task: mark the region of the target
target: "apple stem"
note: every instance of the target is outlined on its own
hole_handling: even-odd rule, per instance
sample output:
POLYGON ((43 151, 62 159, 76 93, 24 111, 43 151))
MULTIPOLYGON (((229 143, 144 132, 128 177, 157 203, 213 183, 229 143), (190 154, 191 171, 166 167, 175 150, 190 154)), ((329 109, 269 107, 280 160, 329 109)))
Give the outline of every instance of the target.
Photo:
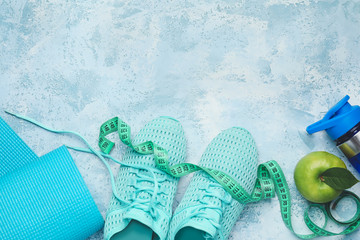
POLYGON ((319 177, 322 182, 325 182, 325 180, 323 176, 321 176, 319 177))

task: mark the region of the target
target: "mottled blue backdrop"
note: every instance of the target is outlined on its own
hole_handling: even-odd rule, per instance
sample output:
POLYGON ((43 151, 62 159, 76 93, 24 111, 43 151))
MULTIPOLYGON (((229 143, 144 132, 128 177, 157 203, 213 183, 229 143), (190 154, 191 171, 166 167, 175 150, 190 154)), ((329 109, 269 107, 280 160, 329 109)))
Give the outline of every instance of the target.
MULTIPOLYGON (((360 104, 360 2, 341 0, 292 0, 172 1, 168 0, 146 1, 72 1, 56 0, 48 1, 0 0, 0 116, 4 118, 39 156, 63 144, 82 146, 79 140, 70 136, 55 135, 5 115, 2 110, 14 111, 34 118, 55 128, 74 130, 81 133, 96 147, 99 125, 113 116, 118 116, 130 124, 135 134, 146 122, 160 115, 172 116, 180 120, 184 127, 188 141, 188 161, 196 163, 207 145, 221 130, 234 126, 246 127, 253 135, 259 148, 261 162, 276 158, 284 170, 291 189, 295 230, 301 233, 308 233, 302 219, 304 208, 308 203, 297 193, 293 180, 293 169, 300 158, 311 151, 325 150, 344 158, 324 132, 309 136, 303 131, 307 125, 321 118, 328 109, 348 93, 352 104, 360 104)), ((277 200, 273 199, 247 206, 235 227, 230 239, 296 239, 286 228, 281 219, 277 200)), ((103 216, 111 195, 109 176, 101 162, 96 157, 83 153, 71 152, 103 216)), ((174 208, 178 204, 190 179, 189 175, 181 180, 174 208)), ((334 237, 329 239, 360 239, 358 231, 346 237, 334 237)), ((124 148, 119 144, 113 154, 120 159, 124 148)), ((355 185, 351 190, 360 195, 360 185, 355 185)), ((98 233, 90 239, 101 239, 103 233, 98 233)), ((359 177, 352 167, 346 162, 350 170, 359 177)), ((112 164, 114 174, 119 166, 112 164)), ((315 213, 315 217, 321 220, 321 216, 315 213)), ((334 231, 340 229, 332 225, 334 231)))

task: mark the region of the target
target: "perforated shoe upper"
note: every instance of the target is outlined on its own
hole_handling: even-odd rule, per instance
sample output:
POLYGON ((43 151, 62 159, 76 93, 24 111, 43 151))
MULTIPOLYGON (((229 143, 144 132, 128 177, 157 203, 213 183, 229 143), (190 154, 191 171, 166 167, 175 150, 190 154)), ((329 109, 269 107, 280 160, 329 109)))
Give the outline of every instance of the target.
MULTIPOLYGON (((196 228, 205 232, 210 239, 226 239, 229 235, 244 206, 234 199, 216 182, 208 175, 203 172, 197 172, 192 179, 183 198, 175 211, 170 227, 169 236, 170 240, 174 239, 179 230, 187 226, 196 228)), ((202 156, 199 165, 210 168, 219 170, 230 175, 233 178, 250 194, 255 185, 258 160, 257 151, 254 140, 251 135, 247 130, 240 128, 230 128, 220 133, 208 146, 202 156)))
MULTIPOLYGON (((130 149, 125 154, 123 158, 123 163, 134 165, 140 168, 121 166, 117 177, 116 188, 120 197, 131 204, 124 204, 113 196, 109 205, 107 212, 104 234, 105 239, 109 239, 118 232, 124 229, 131 220, 134 219, 148 226, 158 235, 161 240, 166 238, 172 213, 172 208, 173 200, 177 187, 178 179, 175 178, 156 168, 153 155, 141 155, 130 149)), ((186 153, 186 142, 183 129, 179 122, 173 119, 166 117, 160 117, 145 125, 136 136, 133 141, 134 145, 147 141, 151 141, 167 150, 169 155, 169 161, 171 165, 180 163, 184 161, 186 153)))

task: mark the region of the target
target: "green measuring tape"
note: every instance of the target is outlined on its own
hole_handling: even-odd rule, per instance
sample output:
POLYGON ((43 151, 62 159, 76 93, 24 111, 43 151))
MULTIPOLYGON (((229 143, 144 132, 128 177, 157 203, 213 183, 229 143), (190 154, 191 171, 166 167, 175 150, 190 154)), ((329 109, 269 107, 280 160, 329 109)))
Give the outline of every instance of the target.
POLYGON ((334 218, 331 212, 330 202, 326 205, 312 204, 306 209, 304 216, 305 223, 309 229, 314 233, 305 235, 295 233, 292 226, 291 219, 291 201, 289 188, 283 172, 281 168, 276 161, 272 160, 258 166, 257 177, 253 192, 249 195, 232 177, 225 173, 218 170, 199 166, 189 163, 183 163, 170 166, 166 149, 162 148, 151 141, 144 142, 134 146, 131 141, 130 136, 130 127, 118 117, 114 117, 100 126, 99 147, 104 153, 109 154, 115 144, 106 138, 107 135, 114 132, 118 132, 121 141, 126 145, 135 151, 140 154, 153 154, 156 165, 159 169, 174 177, 181 177, 196 171, 202 170, 208 174, 224 188, 234 199, 243 204, 260 201, 260 200, 275 197, 275 192, 278 197, 280 204, 282 218, 287 228, 291 231, 298 237, 304 239, 308 239, 321 236, 329 236, 349 234, 357 229, 360 224, 360 199, 353 193, 346 191, 343 192, 338 199, 333 202, 335 206, 342 198, 349 197, 354 199, 357 205, 357 211, 354 217, 348 221, 342 222, 334 218), (325 216, 325 222, 323 226, 319 226, 310 219, 309 212, 311 208, 318 208, 325 216), (335 233, 325 230, 328 218, 340 224, 346 224, 350 225, 346 229, 339 233, 335 233))

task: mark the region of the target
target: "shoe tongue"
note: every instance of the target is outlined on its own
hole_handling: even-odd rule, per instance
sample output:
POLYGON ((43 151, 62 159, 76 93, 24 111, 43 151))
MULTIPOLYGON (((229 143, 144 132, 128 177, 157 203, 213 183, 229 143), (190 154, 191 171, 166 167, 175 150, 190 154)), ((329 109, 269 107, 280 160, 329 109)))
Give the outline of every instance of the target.
MULTIPOLYGON (((184 224, 182 228, 187 227, 191 227, 202 231, 208 234, 213 238, 215 237, 217 232, 217 228, 213 225, 209 219, 201 217, 194 217, 184 224)), ((213 221, 217 223, 221 222, 220 221, 220 217, 219 214, 215 212, 215 210, 207 208, 202 211, 202 214, 206 215, 213 221)))
POLYGON ((137 191, 139 191, 137 195, 137 198, 142 199, 149 199, 149 200, 153 197, 154 191, 154 182, 155 180, 149 171, 142 169, 138 169, 133 172, 136 172, 137 170, 137 180, 138 182, 134 185, 137 187, 137 191))
POLYGON ((220 185, 217 187, 209 187, 207 190, 208 194, 202 198, 202 206, 197 206, 189 209, 190 213, 194 211, 199 214, 197 216, 193 217, 188 221, 186 222, 182 228, 187 227, 191 227, 205 232, 213 238, 215 237, 218 231, 217 227, 213 224, 220 224, 221 220, 221 216, 225 206, 221 199, 223 199, 227 201, 231 201, 231 197, 220 185))
POLYGON ((212 179, 209 180, 214 183, 205 190, 206 191, 208 192, 208 195, 204 196, 204 200, 205 198, 211 205, 212 206, 219 206, 221 209, 222 205, 222 202, 230 202, 232 199, 231 195, 218 183, 216 182, 212 179))

